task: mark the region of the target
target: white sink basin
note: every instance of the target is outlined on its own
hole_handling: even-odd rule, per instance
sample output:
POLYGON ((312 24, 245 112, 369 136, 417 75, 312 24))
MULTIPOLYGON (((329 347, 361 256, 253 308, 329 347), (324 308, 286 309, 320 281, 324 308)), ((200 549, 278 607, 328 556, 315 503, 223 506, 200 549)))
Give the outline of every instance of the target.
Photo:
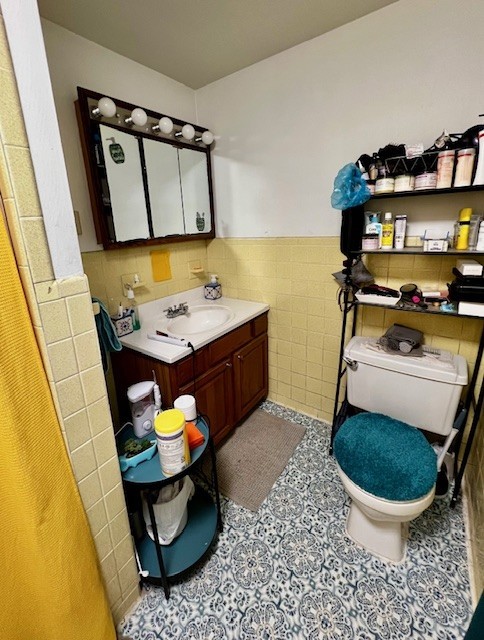
POLYGON ((190 306, 187 314, 168 320, 166 327, 168 332, 177 336, 184 337, 209 331, 222 326, 233 318, 234 314, 228 307, 207 305, 190 306))

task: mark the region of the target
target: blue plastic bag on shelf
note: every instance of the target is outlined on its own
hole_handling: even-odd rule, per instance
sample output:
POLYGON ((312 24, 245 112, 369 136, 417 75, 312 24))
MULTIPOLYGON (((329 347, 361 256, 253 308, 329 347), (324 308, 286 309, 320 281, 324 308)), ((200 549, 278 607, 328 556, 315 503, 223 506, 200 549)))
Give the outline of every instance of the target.
POLYGON ((332 207, 339 210, 343 210, 361 205, 371 198, 371 193, 359 168, 353 163, 349 163, 342 168, 338 173, 334 182, 334 189, 331 198, 331 203, 332 207))

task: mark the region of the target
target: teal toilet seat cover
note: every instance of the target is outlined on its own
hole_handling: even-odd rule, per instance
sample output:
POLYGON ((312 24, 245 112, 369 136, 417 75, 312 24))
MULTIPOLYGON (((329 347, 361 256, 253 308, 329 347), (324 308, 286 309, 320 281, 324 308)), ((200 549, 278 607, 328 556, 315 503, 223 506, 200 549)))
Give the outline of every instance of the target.
POLYGON ((336 434, 333 447, 334 455, 343 472, 358 486, 369 493, 381 498, 394 501, 407 501, 419 499, 428 493, 436 482, 437 474, 437 458, 433 449, 419 430, 403 422, 378 413, 361 413, 346 420, 336 434))

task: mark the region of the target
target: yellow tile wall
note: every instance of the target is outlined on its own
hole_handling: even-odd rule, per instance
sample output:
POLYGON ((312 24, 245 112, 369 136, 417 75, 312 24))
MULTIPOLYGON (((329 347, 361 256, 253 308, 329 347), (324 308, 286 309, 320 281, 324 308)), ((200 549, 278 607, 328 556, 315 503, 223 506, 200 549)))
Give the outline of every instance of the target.
POLYGON ((138 597, 138 579, 113 435, 113 428, 95 328, 88 282, 85 275, 57 281, 54 277, 36 185, 3 22, 0 16, 0 170, 0 193, 19 270, 61 428, 97 550, 109 600, 115 620, 119 619, 138 597))
POLYGON ((206 245, 205 241, 193 241, 165 245, 83 253, 82 258, 85 273, 88 277, 92 295, 101 299, 108 308, 110 313, 117 313, 119 303, 127 305, 128 301, 123 288, 121 277, 128 274, 137 274, 144 286, 137 288, 135 292, 136 300, 139 304, 183 291, 198 287, 206 281, 207 257, 206 245), (154 250, 168 251, 172 275, 172 279, 161 282, 154 282, 152 276, 150 252, 154 250), (194 276, 190 273, 189 268, 195 266, 199 266, 205 270, 203 274, 194 276))

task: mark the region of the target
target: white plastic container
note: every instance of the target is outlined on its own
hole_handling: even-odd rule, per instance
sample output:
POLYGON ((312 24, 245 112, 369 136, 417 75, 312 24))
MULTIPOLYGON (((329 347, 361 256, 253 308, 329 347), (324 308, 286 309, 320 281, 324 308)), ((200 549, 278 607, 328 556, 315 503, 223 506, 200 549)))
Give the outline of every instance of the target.
POLYGON ((190 455, 185 427, 185 417, 182 411, 178 409, 169 409, 158 415, 155 419, 154 425, 160 464, 163 474, 168 477, 176 474, 184 470, 190 463, 190 455))
POLYGON ((377 340, 373 338, 352 337, 345 350, 345 360, 348 364, 347 371, 347 380, 348 400, 352 405, 368 411, 382 413, 422 429, 442 435, 448 435, 451 431, 462 389, 468 382, 467 365, 464 357, 447 352, 439 359, 427 353, 422 357, 404 356, 371 349, 367 345, 376 346, 377 340))
POLYGON ((196 406, 196 401, 193 395, 182 395, 175 399, 174 404, 174 408, 178 409, 183 412, 186 421, 196 420, 197 415, 196 406))

